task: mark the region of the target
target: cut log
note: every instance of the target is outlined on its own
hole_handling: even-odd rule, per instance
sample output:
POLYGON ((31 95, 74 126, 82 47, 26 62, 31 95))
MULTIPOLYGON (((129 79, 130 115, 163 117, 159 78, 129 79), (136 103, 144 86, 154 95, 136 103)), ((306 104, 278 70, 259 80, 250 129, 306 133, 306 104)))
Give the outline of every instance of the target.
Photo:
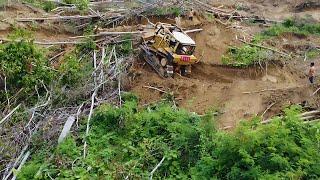
POLYGON ((95 18, 100 18, 100 16, 96 15, 89 15, 85 16, 78 15, 74 16, 62 16, 46 17, 29 18, 16 18, 15 20, 19 22, 25 22, 42 21, 48 20, 53 21, 57 21, 74 20, 90 19, 95 18))
POLYGON ((66 122, 61 133, 60 134, 59 138, 58 139, 58 143, 61 143, 66 137, 69 133, 72 126, 75 121, 75 117, 73 116, 69 116, 69 117, 66 122))
POLYGON ((203 31, 203 29, 191 29, 193 30, 189 30, 183 31, 186 33, 191 33, 203 31))
POLYGON ((18 108, 22 105, 20 104, 16 107, 8 114, 0 121, 0 125, 7 119, 18 109, 20 109, 18 108))

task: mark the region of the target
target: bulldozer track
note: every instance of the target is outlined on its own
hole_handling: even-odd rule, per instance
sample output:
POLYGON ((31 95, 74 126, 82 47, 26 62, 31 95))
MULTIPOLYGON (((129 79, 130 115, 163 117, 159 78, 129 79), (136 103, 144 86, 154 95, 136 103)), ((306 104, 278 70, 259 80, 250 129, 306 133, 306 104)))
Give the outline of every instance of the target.
POLYGON ((140 45, 140 47, 143 52, 143 54, 141 51, 141 55, 144 60, 155 70, 160 77, 165 78, 165 76, 164 69, 162 72, 161 69, 163 69, 160 64, 157 63, 157 59, 154 58, 156 58, 154 54, 151 52, 150 52, 149 48, 145 45, 140 45))

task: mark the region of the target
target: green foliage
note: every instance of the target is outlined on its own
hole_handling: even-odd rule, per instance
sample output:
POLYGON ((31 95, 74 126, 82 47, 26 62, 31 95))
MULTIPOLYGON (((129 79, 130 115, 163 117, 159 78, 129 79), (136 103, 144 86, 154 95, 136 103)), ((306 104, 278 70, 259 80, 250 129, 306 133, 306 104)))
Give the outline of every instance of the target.
POLYGON ((45 0, 22 0, 25 2, 29 3, 38 8, 41 8, 47 12, 49 12, 55 8, 56 8, 56 4, 54 2, 45 0))
POLYGON ((90 76, 90 71, 92 68, 89 63, 84 62, 80 62, 75 55, 76 54, 69 54, 64 58, 64 62, 60 65, 59 70, 60 74, 62 75, 61 80, 62 85, 66 85, 73 86, 77 85, 78 83, 83 81, 89 74, 90 76))
POLYGON ((60 144, 58 146, 56 150, 56 155, 60 157, 61 158, 71 158, 69 159, 73 160, 79 156, 80 155, 79 150, 74 139, 75 138, 73 138, 69 136, 60 144))
POLYGON ((43 4, 43 8, 46 12, 50 12, 52 10, 56 8, 56 7, 55 3, 54 3, 50 1, 44 1, 43 4))
POLYGON ((24 166, 23 170, 19 173, 18 174, 18 179, 21 180, 27 180, 34 179, 34 177, 41 165, 41 164, 35 161, 33 161, 29 163, 25 166, 24 166))
POLYGON ((115 47, 118 49, 116 49, 118 53, 124 56, 128 55, 132 53, 133 53, 133 47, 131 39, 132 39, 132 35, 128 34, 129 35, 125 35, 123 38, 123 41, 125 41, 115 47))
POLYGON ((183 9, 181 7, 177 7, 173 6, 174 7, 161 7, 153 9, 151 9, 149 13, 153 15, 162 16, 167 15, 171 15, 178 16, 183 14, 183 9))
MULTIPOLYGON (((0 73, 7 78, 8 89, 10 94, 14 94, 21 89, 23 89, 22 93, 28 94, 28 98, 34 94, 35 89, 36 85, 40 94, 44 89, 43 85, 48 85, 52 80, 54 76, 53 71, 49 67, 48 63, 44 57, 43 52, 38 48, 34 45, 32 41, 21 40, 21 41, 7 43, 0 46, 0 73)), ((4 93, 2 89, 2 93, 4 93)), ((0 100, 3 101, 3 99, 0 100)))
POLYGON ((320 56, 320 50, 314 49, 308 51, 307 50, 306 55, 308 59, 312 59, 317 57, 320 56))
MULTIPOLYGON (((285 33, 293 33, 297 35, 303 36, 312 35, 310 34, 316 35, 320 35, 320 23, 311 23, 306 20, 302 20, 298 21, 299 20, 286 19, 283 23, 275 25, 265 30, 261 33, 254 36, 252 43, 257 44, 261 44, 265 40, 274 37, 279 36, 285 33)), ((258 47, 247 45, 240 47, 234 47, 230 48, 226 55, 222 57, 222 62, 225 64, 230 64, 234 66, 246 66, 254 64, 260 61, 261 62, 270 59, 268 50, 264 50, 258 47)), ((306 55, 310 58, 318 56, 316 51, 309 51, 306 55)))
POLYGON ((241 47, 235 47, 229 48, 227 55, 223 56, 222 58, 222 62, 225 64, 230 64, 234 66, 242 66, 240 67, 251 65, 256 63, 260 61, 264 61, 267 57, 267 51, 264 50, 258 47, 247 45, 245 45, 241 47))
MULTIPOLYGON (((78 44, 77 45, 77 52, 88 51, 96 49, 96 44, 92 38, 88 37, 86 37, 84 41, 84 43, 78 44)), ((84 32, 88 35, 92 32, 88 30, 87 32, 84 32)))
POLYGON ((205 16, 208 21, 211 22, 215 19, 214 15, 210 13, 206 13, 205 16))
POLYGON ((87 0, 65 0, 63 1, 67 4, 75 4, 78 9, 81 10, 86 10, 88 9, 89 1, 87 0))
POLYGON ((319 124, 315 126, 310 126, 302 123, 299 119, 297 115, 300 110, 297 106, 285 110, 286 114, 285 118, 274 118, 272 123, 265 125, 257 124, 257 121, 248 122, 244 123, 237 129, 235 133, 217 133, 214 139, 216 143, 209 156, 204 157, 199 161, 197 165, 193 170, 196 175, 193 177, 209 177, 214 175, 219 179, 315 179, 319 178, 320 159, 319 148, 318 144, 320 139, 318 129, 320 128, 319 124))
MULTIPOLYGON (((182 110, 176 110, 165 104, 160 104, 139 110, 134 96, 129 95, 127 100, 120 109, 110 105, 102 105, 95 112, 90 126, 91 128, 89 136, 85 137, 88 143, 88 153, 84 160, 81 155, 83 143, 79 137, 69 137, 56 149, 54 158, 46 166, 46 170, 41 172, 41 177, 46 177, 49 172, 52 178, 63 179, 121 179, 127 176, 131 179, 145 179, 149 177, 151 171, 164 156, 166 158, 153 176, 157 179, 318 179, 320 175, 320 156, 319 151, 320 135, 319 130, 320 124, 304 124, 297 115, 301 111, 301 107, 286 108, 284 118, 275 117, 269 124, 263 125, 259 123, 260 119, 256 118, 251 121, 242 122, 236 130, 232 133, 223 132, 215 129, 211 115, 200 117, 182 110)), ((24 167, 19 175, 20 178, 29 178, 34 176, 30 170, 38 161, 33 159, 24 167)))
POLYGON ((312 34, 316 35, 320 35, 320 24, 318 23, 310 23, 303 20, 298 20, 288 19, 283 22, 284 23, 274 25, 261 33, 260 38, 265 39, 276 36, 278 36, 285 33, 293 33, 299 35, 304 35, 304 36, 312 34))
POLYGON ((14 40, 24 39, 27 40, 32 40, 33 36, 32 32, 29 31, 25 29, 13 27, 13 29, 12 34, 11 32, 8 36, 9 39, 14 40))

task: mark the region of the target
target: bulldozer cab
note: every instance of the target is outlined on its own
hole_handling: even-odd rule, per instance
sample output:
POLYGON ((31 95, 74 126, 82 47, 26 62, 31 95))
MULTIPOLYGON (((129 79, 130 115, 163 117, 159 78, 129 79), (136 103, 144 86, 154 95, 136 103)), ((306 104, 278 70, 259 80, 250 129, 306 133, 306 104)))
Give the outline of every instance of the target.
POLYGON ((158 38, 158 43, 155 43, 158 47, 162 45, 170 47, 171 51, 179 55, 191 55, 193 54, 195 50, 196 44, 190 37, 183 32, 181 28, 178 27, 173 25, 168 25, 160 24, 156 26, 157 31, 155 33, 158 38))
POLYGON ((179 55, 192 55, 194 53, 196 46, 195 42, 188 36, 182 32, 172 32, 173 36, 176 41, 176 46, 175 44, 174 52, 178 54, 179 55))

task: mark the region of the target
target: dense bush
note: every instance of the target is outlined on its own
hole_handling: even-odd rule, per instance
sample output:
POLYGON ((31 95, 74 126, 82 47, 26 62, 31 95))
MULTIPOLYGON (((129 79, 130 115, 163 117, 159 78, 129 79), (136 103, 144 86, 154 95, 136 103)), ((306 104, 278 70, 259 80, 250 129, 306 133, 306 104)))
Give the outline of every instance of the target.
POLYGON ((228 50, 227 54, 222 57, 222 62, 225 64, 230 64, 234 66, 246 66, 254 64, 260 61, 264 61, 268 58, 268 51, 265 50, 258 47, 247 45, 240 47, 233 47, 228 50))
MULTIPOLYGON (((49 67, 48 63, 40 49, 35 46, 32 41, 23 40, 21 41, 16 41, 0 45, 0 74, 7 78, 8 90, 10 94, 14 94, 22 88, 24 93, 31 95, 35 93, 35 87, 39 88, 39 92, 41 93, 41 89, 44 90, 43 85, 48 85, 52 81, 54 74, 50 67, 49 67)), ((4 94, 3 89, 0 93, 4 94)), ((3 101, 3 99, 0 100, 3 101)))
MULTIPOLYGON (((88 179, 123 179, 127 177, 131 179, 145 179, 149 177, 151 171, 160 161, 164 157, 164 161, 153 176, 158 179, 240 179, 316 179, 320 177, 320 162, 319 145, 320 139, 319 124, 311 125, 302 123, 297 114, 301 110, 296 107, 286 109, 284 118, 274 118, 270 124, 261 125, 258 118, 242 124, 233 132, 229 133, 215 130, 211 117, 200 117, 182 110, 176 110, 167 105, 163 104, 152 106, 142 110, 138 109, 135 99, 125 102, 122 108, 117 108, 110 105, 103 105, 96 110, 92 121, 90 134, 87 139, 89 145, 86 159, 82 158, 83 143, 80 137, 68 137, 64 143, 60 144, 54 152, 54 158, 47 162, 41 162, 47 165, 38 178, 44 179, 51 177, 55 178, 88 179)), ((38 166, 39 160, 30 160, 19 175, 20 178, 28 178, 33 171, 31 167, 38 166)))
POLYGON ((69 87, 74 86, 76 86, 78 83, 86 81, 91 75, 92 69, 92 63, 91 63, 85 59, 81 60, 83 61, 78 60, 77 56, 73 53, 72 53, 65 56, 63 62, 59 67, 59 71, 61 75, 60 83, 63 85, 68 85, 69 87))
POLYGON ((87 0, 64 0, 64 2, 68 4, 72 4, 76 5, 76 7, 80 10, 86 10, 88 9, 89 1, 87 0))
POLYGON ((320 164, 319 143, 320 141, 319 124, 312 126, 302 123, 299 119, 297 115, 299 108, 294 107, 286 110, 286 116, 283 118, 274 118, 273 122, 267 125, 263 125, 257 124, 258 120, 248 123, 244 123, 233 133, 228 134, 224 133, 217 133, 214 139, 215 147, 208 156, 202 157, 193 171, 196 177, 216 177, 219 179, 318 179, 320 176, 320 164))
POLYGON ((161 7, 150 9, 150 10, 146 12, 151 15, 155 15, 159 16, 170 15, 178 16, 183 14, 183 9, 181 7, 177 7, 173 6, 171 7, 161 7))

